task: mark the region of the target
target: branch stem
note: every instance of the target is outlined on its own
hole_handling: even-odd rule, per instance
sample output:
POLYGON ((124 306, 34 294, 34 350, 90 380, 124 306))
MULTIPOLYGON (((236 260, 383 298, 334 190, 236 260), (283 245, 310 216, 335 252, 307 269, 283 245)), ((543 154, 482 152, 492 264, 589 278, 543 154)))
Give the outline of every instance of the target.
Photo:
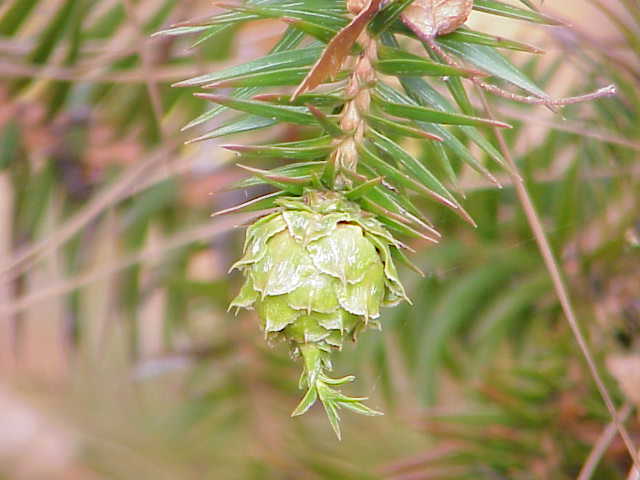
MULTIPOLYGON (((569 294, 556 259, 544 230, 540 217, 528 192, 524 181, 512 156, 503 134, 499 128, 493 127, 501 151, 508 165, 516 191, 517 195, 535 239, 544 262, 550 276, 563 311, 602 398, 617 430, 623 440, 636 468, 640 471, 640 461, 637 450, 617 411, 611 396, 600 373, 597 365, 578 322, 569 294)), ((483 92, 480 88, 479 93, 488 117, 494 119, 494 114, 483 92)))
MULTIPOLYGON (((335 187, 339 189, 351 186, 351 180, 343 171, 356 171, 358 160, 358 145, 363 142, 366 129, 366 117, 370 109, 371 99, 371 89, 377 78, 373 64, 377 58, 377 43, 366 30, 360 35, 359 42, 362 47, 362 53, 357 57, 345 90, 345 94, 348 99, 344 106, 340 119, 340 127, 344 134, 338 141, 337 145, 329 160, 336 172, 335 187)), ((356 0, 351 0, 348 4, 351 13, 356 14, 365 6, 356 0)))
MULTIPOLYGON (((560 107, 578 103, 596 100, 605 97, 609 97, 616 94, 616 89, 615 85, 609 85, 592 92, 582 95, 557 99, 549 97, 540 97, 531 95, 527 96, 521 95, 508 91, 496 86, 483 81, 477 76, 473 76, 468 79, 480 88, 485 90, 495 95, 520 103, 536 105, 544 105, 550 107, 560 107)), ((434 37, 422 36, 421 38, 427 45, 432 50, 446 62, 450 66, 461 69, 465 67, 455 59, 438 44, 434 37)))
MULTIPOLYGON (((594 446, 582 467, 576 480, 590 480, 595 472, 599 463, 614 439, 617 433, 616 425, 613 421, 607 425, 600 437, 594 446)), ((632 404, 628 403, 620 409, 619 417, 623 422, 627 420, 633 410, 632 404)))

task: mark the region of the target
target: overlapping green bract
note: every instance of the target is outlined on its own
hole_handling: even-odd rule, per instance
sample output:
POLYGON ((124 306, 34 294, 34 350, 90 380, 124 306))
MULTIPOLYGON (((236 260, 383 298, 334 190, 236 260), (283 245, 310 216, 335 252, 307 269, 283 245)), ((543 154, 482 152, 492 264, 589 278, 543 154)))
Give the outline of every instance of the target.
POLYGON ((359 332, 370 326, 379 327, 378 319, 381 306, 394 306, 406 298, 390 253, 399 246, 379 221, 338 192, 310 190, 301 197, 278 198, 279 210, 256 221, 247 231, 244 255, 232 268, 241 270, 246 278, 239 295, 231 303, 230 308, 255 308, 266 336, 270 340, 288 341, 293 355, 304 357, 304 369, 299 385, 308 391, 293 415, 305 413, 319 397, 336 433, 340 437, 338 409, 342 407, 367 415, 379 414, 361 403, 364 398, 348 397, 330 387, 350 382, 354 377, 335 380, 325 376, 324 371, 331 368, 329 353, 341 348, 346 338, 356 339, 359 332))
POLYGON ((375 320, 380 314, 380 307, 394 305, 406 298, 391 257, 391 250, 398 247, 395 241, 375 218, 362 212, 357 204, 345 200, 338 192, 309 191, 301 198, 282 198, 278 200, 279 210, 259 220, 248 229, 244 256, 233 266, 244 273, 246 281, 231 307, 256 309, 268 339, 285 339, 296 353, 302 344, 313 343, 325 352, 341 348, 345 337, 354 338, 365 327, 378 324, 375 320))

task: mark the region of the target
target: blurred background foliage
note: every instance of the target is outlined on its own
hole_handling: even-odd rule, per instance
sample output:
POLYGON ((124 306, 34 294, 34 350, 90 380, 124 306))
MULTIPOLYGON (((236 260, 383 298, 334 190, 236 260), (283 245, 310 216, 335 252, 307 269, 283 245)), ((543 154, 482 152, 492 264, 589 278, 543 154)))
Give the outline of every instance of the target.
MULTIPOLYGON (((382 334, 364 334, 358 346, 341 353, 335 372, 356 372, 373 405, 387 413, 378 419, 345 417, 344 440, 337 445, 320 412, 294 421, 288 415, 298 401, 297 370, 283 349, 268 350, 252 315, 225 312, 240 279, 225 272, 238 253, 247 214, 210 218, 211 212, 244 201, 244 194, 224 189, 244 175, 216 140, 184 145, 211 124, 182 132, 181 128, 208 108, 189 88, 170 88, 171 83, 265 55, 285 26, 281 21, 263 21, 225 32, 189 50, 193 37, 150 38, 152 33, 173 24, 212 13, 211 2, 196 0, 0 0, 0 417, 0 479, 80 479, 466 479, 626 479, 631 466, 621 440, 610 434, 610 419, 576 347, 507 176, 496 170, 502 189, 464 168, 457 189, 466 196, 465 206, 479 225, 475 230, 444 209, 430 212, 445 237, 438 247, 415 241, 413 260, 428 273, 425 279, 403 271, 414 304, 384 313, 382 334), (584 462, 598 444, 604 452, 592 466, 584 462)), ((513 55, 514 62, 556 96, 575 95, 613 81, 620 88, 618 97, 567 107, 558 116, 544 109, 491 99, 500 117, 516 127, 506 133, 563 267, 589 341, 636 443, 640 444, 636 407, 640 405, 640 136, 640 6, 632 0, 577 0, 542 8, 570 19, 574 28, 534 26, 475 13, 470 21, 488 31, 541 45, 547 53, 534 57, 513 55)), ((296 127, 236 136, 237 143, 297 139, 296 127)))

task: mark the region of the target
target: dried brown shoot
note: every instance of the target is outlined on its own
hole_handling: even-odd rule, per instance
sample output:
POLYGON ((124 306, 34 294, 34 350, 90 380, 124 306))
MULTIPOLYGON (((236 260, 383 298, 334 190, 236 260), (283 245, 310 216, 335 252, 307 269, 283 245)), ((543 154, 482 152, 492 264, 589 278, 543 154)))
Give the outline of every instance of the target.
POLYGON ((465 23, 471 13, 473 6, 473 0, 414 0, 404 11, 401 16, 403 22, 417 34, 422 38, 434 38, 438 36, 453 32, 465 23))
POLYGON ((351 49, 360 35, 364 30, 369 22, 378 11, 383 0, 370 0, 369 4, 354 17, 351 22, 338 33, 329 43, 321 56, 295 91, 292 96, 292 101, 302 94, 315 88, 328 79, 334 79, 344 62, 351 54, 351 49))

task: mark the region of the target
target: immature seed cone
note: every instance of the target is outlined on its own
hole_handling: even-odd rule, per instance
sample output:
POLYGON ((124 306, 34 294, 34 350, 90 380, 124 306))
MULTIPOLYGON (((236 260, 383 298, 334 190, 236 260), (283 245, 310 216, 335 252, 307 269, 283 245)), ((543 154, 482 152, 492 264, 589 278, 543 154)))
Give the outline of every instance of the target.
POLYGON ((380 326, 375 320, 380 314, 380 307, 394 305, 407 298, 391 257, 391 250, 398 247, 396 241, 380 222, 338 193, 325 191, 308 191, 302 197, 279 199, 279 210, 258 220, 247 231, 244 255, 233 267, 242 271, 246 279, 241 291, 229 308, 256 308, 267 340, 288 340, 293 354, 303 356, 306 365, 300 385, 309 389, 307 395, 294 414, 304 413, 319 395, 338 435, 337 420, 332 420, 331 408, 343 406, 367 414, 377 414, 355 400, 326 387, 350 381, 351 377, 336 382, 323 375, 323 370, 330 368, 328 355, 331 350, 341 348, 345 337, 356 339, 357 334, 367 326, 380 326))

